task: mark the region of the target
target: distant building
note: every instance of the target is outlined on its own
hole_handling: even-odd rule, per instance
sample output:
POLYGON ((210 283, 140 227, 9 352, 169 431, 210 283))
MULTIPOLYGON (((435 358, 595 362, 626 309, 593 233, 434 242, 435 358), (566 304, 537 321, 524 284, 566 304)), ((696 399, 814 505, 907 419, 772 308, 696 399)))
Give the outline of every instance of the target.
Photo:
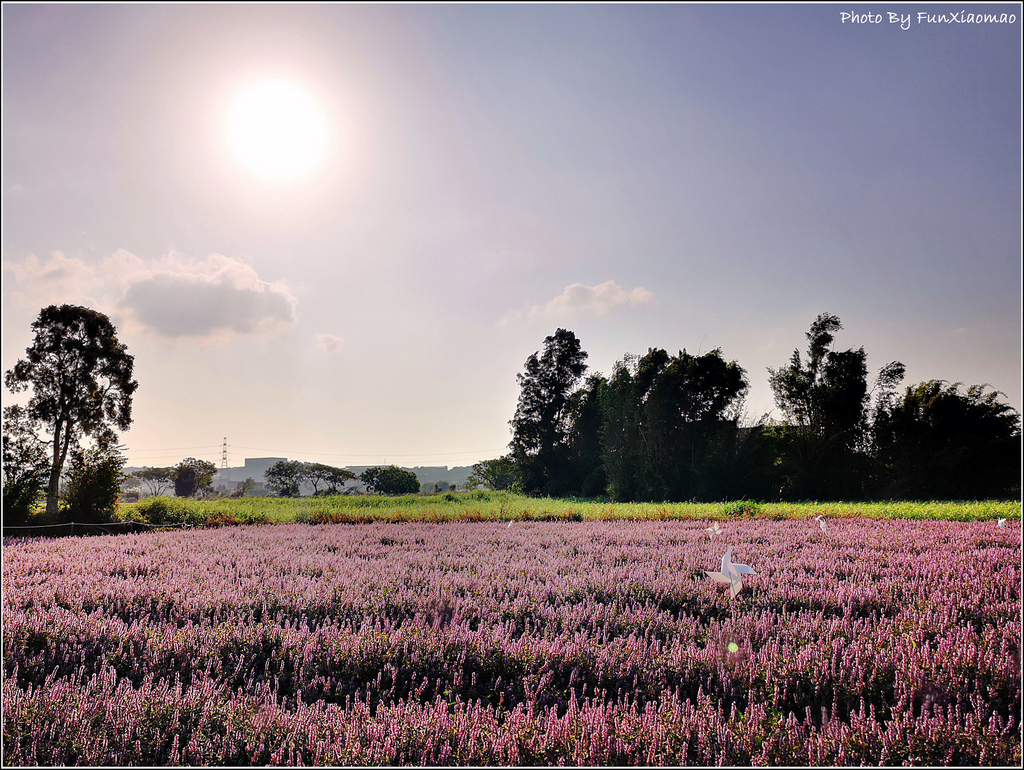
POLYGON ((235 489, 250 478, 254 481, 257 489, 262 488, 265 484, 265 472, 276 463, 288 459, 283 457, 268 457, 264 458, 246 458, 242 467, 219 468, 212 481, 214 489, 221 487, 229 491, 235 489))

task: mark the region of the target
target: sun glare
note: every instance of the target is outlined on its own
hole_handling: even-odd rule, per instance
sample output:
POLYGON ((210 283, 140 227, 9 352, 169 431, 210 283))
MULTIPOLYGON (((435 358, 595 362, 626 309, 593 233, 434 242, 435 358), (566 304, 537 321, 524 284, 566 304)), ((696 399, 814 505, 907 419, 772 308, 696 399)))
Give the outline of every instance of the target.
POLYGON ((239 94, 229 109, 226 127, 228 143, 239 160, 254 173, 266 179, 281 180, 299 176, 311 170, 324 155, 327 145, 327 123, 323 113, 313 98, 303 90, 284 80, 269 80, 252 85, 239 94))

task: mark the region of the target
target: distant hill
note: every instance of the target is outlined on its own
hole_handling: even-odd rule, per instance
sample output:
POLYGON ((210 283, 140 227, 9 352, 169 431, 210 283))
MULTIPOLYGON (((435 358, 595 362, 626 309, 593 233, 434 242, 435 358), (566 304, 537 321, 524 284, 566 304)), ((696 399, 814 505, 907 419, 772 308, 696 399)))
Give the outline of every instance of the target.
MULTIPOLYGON (((271 463, 286 458, 249 458, 244 467, 219 468, 214 478, 214 487, 222 486, 226 489, 231 489, 250 476, 256 483, 258 489, 263 487, 263 472, 271 463)), ((428 485, 444 482, 460 487, 464 486, 473 470, 472 466, 420 466, 410 467, 400 466, 404 469, 414 472, 424 491, 434 491, 428 485)), ((377 465, 345 466, 345 469, 358 476, 368 468, 381 466, 377 465)), ((144 468, 132 466, 124 468, 124 474, 131 474, 144 468)), ((304 487, 303 494, 309 494, 313 489, 304 487)), ((351 485, 359 489, 361 485, 351 485)))

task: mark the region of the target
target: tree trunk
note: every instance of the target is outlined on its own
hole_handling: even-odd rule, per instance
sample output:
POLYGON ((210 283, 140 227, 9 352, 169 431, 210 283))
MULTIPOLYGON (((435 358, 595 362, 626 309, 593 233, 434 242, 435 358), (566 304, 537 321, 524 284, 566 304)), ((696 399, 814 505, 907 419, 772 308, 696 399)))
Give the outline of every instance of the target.
POLYGON ((46 502, 46 515, 56 517, 59 512, 59 491, 60 477, 69 447, 70 430, 61 430, 62 424, 59 420, 54 427, 53 450, 53 457, 47 489, 46 502))
POLYGON ((59 479, 62 466, 61 451, 61 446, 60 423, 58 422, 55 427, 54 431, 53 446, 53 455, 47 488, 46 501, 46 512, 48 516, 55 516, 58 512, 59 479))

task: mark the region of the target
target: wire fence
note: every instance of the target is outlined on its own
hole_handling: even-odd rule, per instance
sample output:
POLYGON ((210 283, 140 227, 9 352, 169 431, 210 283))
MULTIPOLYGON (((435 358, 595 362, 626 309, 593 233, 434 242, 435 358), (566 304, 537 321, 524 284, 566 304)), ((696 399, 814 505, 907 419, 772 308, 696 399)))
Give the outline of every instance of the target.
POLYGON ((120 533, 150 529, 193 528, 192 524, 177 523, 155 524, 133 521, 120 522, 91 523, 83 522, 66 522, 57 524, 13 526, 3 525, 3 537, 30 537, 38 531, 38 535, 57 536, 64 535, 73 536, 77 527, 80 534, 114 534, 117 528, 121 528, 120 533))

